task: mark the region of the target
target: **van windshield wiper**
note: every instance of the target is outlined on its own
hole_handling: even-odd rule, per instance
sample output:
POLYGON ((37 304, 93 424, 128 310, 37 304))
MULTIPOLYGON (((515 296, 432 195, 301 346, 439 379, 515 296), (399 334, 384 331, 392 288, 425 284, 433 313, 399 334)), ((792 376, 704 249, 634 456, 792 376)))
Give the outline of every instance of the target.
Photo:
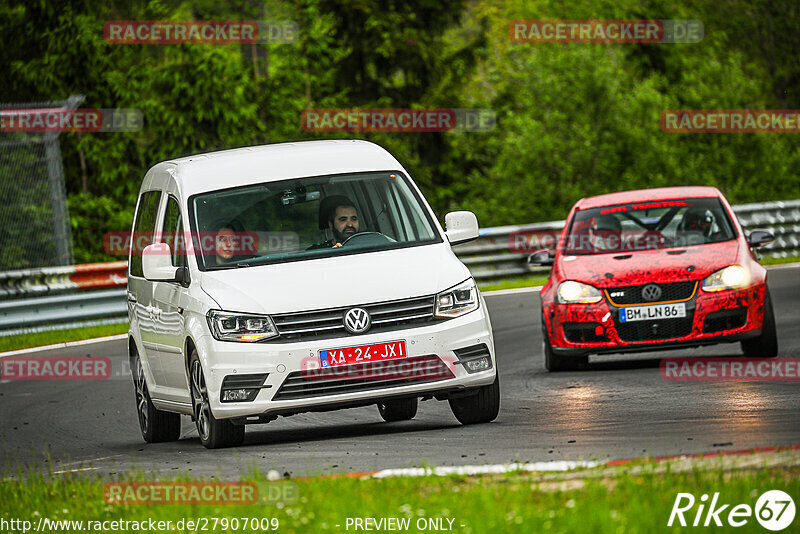
POLYGON ((234 263, 218 265, 210 266, 210 270, 216 271, 221 270, 227 270, 246 267, 251 267, 251 264, 244 263, 238 262, 240 263, 234 263))

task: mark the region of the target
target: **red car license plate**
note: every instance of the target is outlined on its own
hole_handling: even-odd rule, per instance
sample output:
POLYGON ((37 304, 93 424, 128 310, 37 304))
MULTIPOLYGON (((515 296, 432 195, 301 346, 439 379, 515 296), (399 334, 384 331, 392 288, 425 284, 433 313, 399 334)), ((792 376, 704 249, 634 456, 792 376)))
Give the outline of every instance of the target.
POLYGON ((319 350, 320 364, 322 368, 388 360, 393 359, 406 358, 406 352, 405 341, 397 341, 366 345, 362 345, 342 348, 319 350))

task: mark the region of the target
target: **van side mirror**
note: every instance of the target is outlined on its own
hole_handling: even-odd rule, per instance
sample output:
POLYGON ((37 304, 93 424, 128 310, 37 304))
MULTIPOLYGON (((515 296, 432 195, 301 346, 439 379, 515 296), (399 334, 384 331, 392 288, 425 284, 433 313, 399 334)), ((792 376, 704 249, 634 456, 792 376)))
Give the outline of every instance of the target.
POLYGON ((157 243, 146 246, 142 252, 142 265, 145 278, 150 281, 181 282, 183 279, 181 269, 176 267, 171 264, 171 249, 167 243, 157 243))
POLYGON ((539 250, 533 253, 528 256, 528 263, 532 265, 548 266, 553 265, 554 259, 549 250, 543 249, 544 250, 539 250))
POLYGON ((762 246, 771 242, 775 240, 775 236, 771 232, 764 230, 753 230, 749 235, 747 240, 750 247, 756 248, 762 246))
POLYGON ((479 231, 478 222, 475 214, 469 211, 448 212, 445 217, 445 233, 451 245, 455 245, 467 242, 476 239, 479 235, 479 231))

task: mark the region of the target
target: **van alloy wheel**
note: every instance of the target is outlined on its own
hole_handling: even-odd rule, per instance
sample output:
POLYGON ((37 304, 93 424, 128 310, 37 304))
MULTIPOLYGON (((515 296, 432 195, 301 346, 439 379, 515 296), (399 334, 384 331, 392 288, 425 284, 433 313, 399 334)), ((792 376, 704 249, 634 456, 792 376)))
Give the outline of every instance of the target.
POLYGON ((144 372, 141 361, 137 354, 134 380, 136 399, 137 411, 140 428, 144 432, 148 425, 148 406, 147 408, 148 396, 147 387, 144 375, 144 372))
POLYGON ((199 359, 195 359, 192 364, 191 375, 193 410, 198 431, 202 441, 208 441, 210 432, 210 405, 206 385, 199 359))

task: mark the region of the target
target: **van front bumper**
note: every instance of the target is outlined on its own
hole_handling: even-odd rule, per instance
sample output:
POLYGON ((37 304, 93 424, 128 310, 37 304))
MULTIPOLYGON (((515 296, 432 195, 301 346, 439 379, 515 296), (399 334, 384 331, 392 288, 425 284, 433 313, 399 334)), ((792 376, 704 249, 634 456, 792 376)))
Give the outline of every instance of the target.
POLYGON ((218 341, 209 334, 194 340, 204 370, 212 412, 217 419, 237 418, 241 422, 264 422, 277 416, 310 411, 317 411, 372 404, 391 398, 434 395, 441 398, 469 393, 471 389, 491 384, 496 377, 496 362, 492 335, 484 304, 476 310, 460 317, 421 327, 315 341, 284 343, 238 343, 218 341), (408 357, 379 362, 382 366, 359 373, 348 372, 348 368, 332 368, 338 372, 332 377, 308 372, 319 368, 319 350, 404 340, 408 357), (255 375, 258 392, 253 401, 222 402, 223 383, 228 376, 227 384, 239 382, 236 375, 255 375), (464 366, 465 355, 459 349, 473 348, 484 344, 492 366, 488 369, 471 373, 464 366), (295 392, 288 396, 280 391, 288 379, 295 385, 300 381, 308 386, 308 396, 295 392), (394 377, 404 374, 402 382, 385 380, 385 372, 393 372, 394 377), (327 391, 338 390, 342 393, 323 393, 315 385, 324 382, 328 385, 327 391))

